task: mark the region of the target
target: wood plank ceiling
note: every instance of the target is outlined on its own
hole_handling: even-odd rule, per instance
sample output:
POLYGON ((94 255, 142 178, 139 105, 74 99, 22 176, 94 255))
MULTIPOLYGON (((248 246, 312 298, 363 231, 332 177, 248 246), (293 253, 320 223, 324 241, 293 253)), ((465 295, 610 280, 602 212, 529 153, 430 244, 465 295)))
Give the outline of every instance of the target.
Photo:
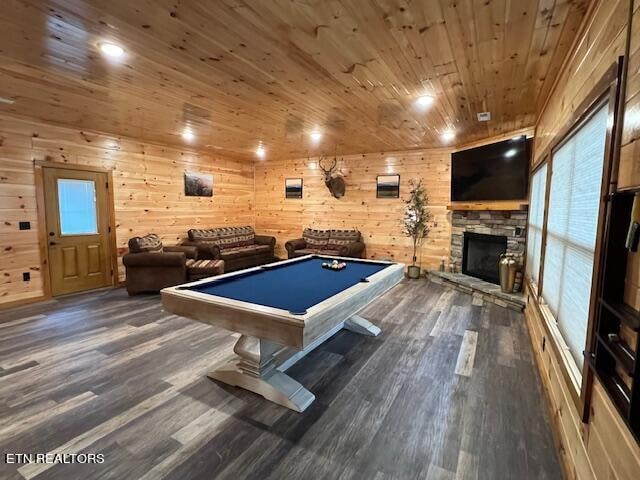
POLYGON ((588 6, 589 0, 181 0, 4 0, 0 12, 0 96, 15 103, 0 102, 0 111, 60 125, 133 137, 145 141, 184 146, 181 134, 186 126, 194 131, 193 146, 237 158, 254 159, 256 146, 262 141, 269 158, 297 157, 321 152, 356 153, 442 146, 441 132, 455 130, 459 144, 533 125, 588 6), (97 45, 108 40, 124 47, 126 53, 118 60, 104 58, 97 45), (434 104, 426 112, 416 107, 414 99, 425 94, 436 96, 434 104), (319 145, 311 145, 308 133, 317 129, 324 133, 319 145), (476 113, 490 110, 493 119, 486 123, 477 122, 476 113))

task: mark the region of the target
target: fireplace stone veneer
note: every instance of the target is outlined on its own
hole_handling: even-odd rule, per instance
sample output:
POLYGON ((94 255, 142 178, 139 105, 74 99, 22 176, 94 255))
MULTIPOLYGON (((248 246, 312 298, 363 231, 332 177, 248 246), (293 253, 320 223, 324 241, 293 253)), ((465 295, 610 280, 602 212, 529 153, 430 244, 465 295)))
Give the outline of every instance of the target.
POLYGON ((527 211, 452 211, 452 231, 450 257, 450 263, 453 267, 455 272, 462 272, 464 237, 464 232, 503 236, 507 237, 507 246, 506 253, 513 255, 522 265, 524 261, 527 218, 527 211))

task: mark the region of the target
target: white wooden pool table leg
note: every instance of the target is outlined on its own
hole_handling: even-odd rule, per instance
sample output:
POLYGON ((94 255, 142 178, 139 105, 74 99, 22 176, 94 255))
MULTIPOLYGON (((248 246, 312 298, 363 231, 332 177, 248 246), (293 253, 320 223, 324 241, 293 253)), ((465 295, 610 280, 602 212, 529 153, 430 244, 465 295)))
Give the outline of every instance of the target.
POLYGON ((354 315, 347 320, 337 325, 315 340, 303 350, 298 350, 269 341, 246 335, 242 335, 235 344, 234 351, 239 357, 218 370, 211 372, 208 376, 213 379, 254 392, 273 402, 299 412, 303 412, 315 399, 314 395, 302 385, 284 373, 287 369, 333 335, 343 328, 356 333, 369 336, 377 336, 381 333, 381 329, 359 315, 354 315))
POLYGON ((377 336, 381 333, 381 329, 364 318, 356 314, 354 315, 344 322, 344 328, 353 332, 356 333, 369 336, 377 336))
POLYGON ((256 393, 273 402, 299 412, 303 412, 315 399, 314 395, 298 382, 276 368, 279 364, 276 360, 280 353, 289 349, 275 343, 242 334, 233 349, 240 358, 209 374, 210 378, 235 386, 241 387, 256 393))

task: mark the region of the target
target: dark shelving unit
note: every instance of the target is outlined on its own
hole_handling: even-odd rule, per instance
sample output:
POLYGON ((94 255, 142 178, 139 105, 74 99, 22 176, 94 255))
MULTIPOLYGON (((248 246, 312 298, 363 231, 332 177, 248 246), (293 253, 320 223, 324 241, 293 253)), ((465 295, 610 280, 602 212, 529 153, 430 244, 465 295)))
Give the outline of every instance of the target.
POLYGON ((596 329, 593 349, 589 356, 589 364, 605 388, 610 397, 637 440, 640 440, 640 368, 637 356, 640 349, 640 312, 622 302, 628 254, 625 244, 635 192, 618 192, 610 196, 606 212, 605 236, 602 253, 601 276, 596 312, 596 329), (634 345, 629 345, 621 333, 622 325, 636 333, 634 345), (624 381, 620 373, 622 370, 631 380, 624 381))

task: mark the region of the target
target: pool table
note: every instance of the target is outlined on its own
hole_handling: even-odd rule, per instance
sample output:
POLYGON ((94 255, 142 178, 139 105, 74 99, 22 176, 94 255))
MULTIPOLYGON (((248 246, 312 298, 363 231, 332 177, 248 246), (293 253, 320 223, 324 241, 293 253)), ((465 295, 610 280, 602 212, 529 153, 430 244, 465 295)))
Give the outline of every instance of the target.
POLYGON ((163 306, 167 311, 205 323, 218 326, 241 334, 234 347, 237 358, 225 366, 209 373, 210 378, 257 393, 269 400, 299 412, 303 411, 316 399, 313 394, 285 373, 291 365, 343 328, 365 335, 376 336, 381 332, 379 328, 356 314, 366 305, 402 280, 405 266, 400 263, 311 255, 238 271, 177 286, 166 288, 161 291, 163 306), (335 271, 323 268, 322 264, 334 259, 347 263, 345 269, 335 271))

